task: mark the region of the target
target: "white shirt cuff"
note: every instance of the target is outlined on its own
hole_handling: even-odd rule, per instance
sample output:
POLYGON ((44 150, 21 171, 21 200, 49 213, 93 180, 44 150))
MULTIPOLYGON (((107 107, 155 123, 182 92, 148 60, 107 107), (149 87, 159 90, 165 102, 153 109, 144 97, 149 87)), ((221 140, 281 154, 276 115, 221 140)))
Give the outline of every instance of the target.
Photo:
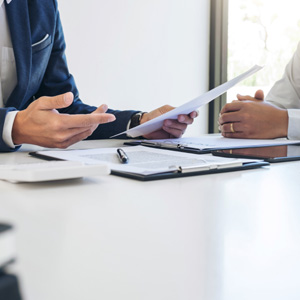
POLYGON ((288 125, 288 139, 300 139, 300 109, 287 109, 289 118, 288 125))
POLYGON ((6 145, 13 149, 14 147, 15 149, 16 145, 14 145, 12 138, 12 130, 15 118, 18 112, 19 111, 12 111, 7 113, 5 118, 3 130, 2 137, 3 141, 7 144, 6 145))

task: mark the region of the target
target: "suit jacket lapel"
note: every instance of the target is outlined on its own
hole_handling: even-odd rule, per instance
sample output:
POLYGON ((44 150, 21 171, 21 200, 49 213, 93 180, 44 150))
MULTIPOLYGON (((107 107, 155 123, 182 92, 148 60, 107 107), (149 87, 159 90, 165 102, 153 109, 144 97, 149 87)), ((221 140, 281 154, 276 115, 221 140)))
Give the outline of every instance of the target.
POLYGON ((28 6, 28 0, 14 0, 9 4, 5 3, 6 7, 6 11, 8 18, 11 36, 14 52, 16 64, 17 74, 17 78, 18 82, 16 88, 14 89, 7 102, 7 106, 11 106, 19 108, 26 94, 30 77, 31 69, 31 57, 32 53, 31 44, 31 36, 29 15, 28 6))

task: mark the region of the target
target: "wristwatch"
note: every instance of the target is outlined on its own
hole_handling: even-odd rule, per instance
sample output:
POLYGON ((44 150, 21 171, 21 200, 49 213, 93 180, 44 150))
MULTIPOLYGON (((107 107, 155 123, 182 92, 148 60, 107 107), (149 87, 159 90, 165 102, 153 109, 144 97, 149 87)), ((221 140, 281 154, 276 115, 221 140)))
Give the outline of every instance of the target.
POLYGON ((130 129, 135 127, 141 124, 140 123, 142 117, 145 112, 141 112, 134 114, 131 118, 131 119, 129 127, 130 129))

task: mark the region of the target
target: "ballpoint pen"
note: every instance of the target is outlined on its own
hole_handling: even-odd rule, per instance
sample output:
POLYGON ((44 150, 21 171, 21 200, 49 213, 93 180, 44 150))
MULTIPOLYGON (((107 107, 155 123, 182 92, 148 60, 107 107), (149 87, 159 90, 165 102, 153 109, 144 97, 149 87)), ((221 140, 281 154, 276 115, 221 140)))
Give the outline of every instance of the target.
POLYGON ((119 159, 121 163, 128 163, 129 159, 129 158, 123 149, 119 148, 117 150, 117 154, 119 159))

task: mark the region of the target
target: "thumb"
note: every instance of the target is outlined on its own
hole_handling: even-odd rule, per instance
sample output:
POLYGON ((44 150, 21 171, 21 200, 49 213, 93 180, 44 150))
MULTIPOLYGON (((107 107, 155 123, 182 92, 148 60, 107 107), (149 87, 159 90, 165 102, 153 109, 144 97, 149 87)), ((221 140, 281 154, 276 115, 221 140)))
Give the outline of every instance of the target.
POLYGON ((47 110, 58 109, 67 107, 72 104, 74 97, 73 93, 69 92, 67 93, 52 97, 43 97, 37 100, 40 109, 47 110))
POLYGON ((162 115, 168 112, 169 111, 174 109, 174 107, 169 105, 165 105, 163 106, 158 108, 148 113, 144 113, 142 116, 141 121, 140 119, 140 124, 142 124, 146 122, 162 115))
POLYGON ((161 107, 158 109, 158 110, 161 115, 166 113, 174 109, 175 107, 169 105, 165 105, 161 107))
POLYGON ((255 94, 255 98, 258 100, 259 100, 263 101, 264 99, 264 92, 261 90, 257 90, 255 94))

